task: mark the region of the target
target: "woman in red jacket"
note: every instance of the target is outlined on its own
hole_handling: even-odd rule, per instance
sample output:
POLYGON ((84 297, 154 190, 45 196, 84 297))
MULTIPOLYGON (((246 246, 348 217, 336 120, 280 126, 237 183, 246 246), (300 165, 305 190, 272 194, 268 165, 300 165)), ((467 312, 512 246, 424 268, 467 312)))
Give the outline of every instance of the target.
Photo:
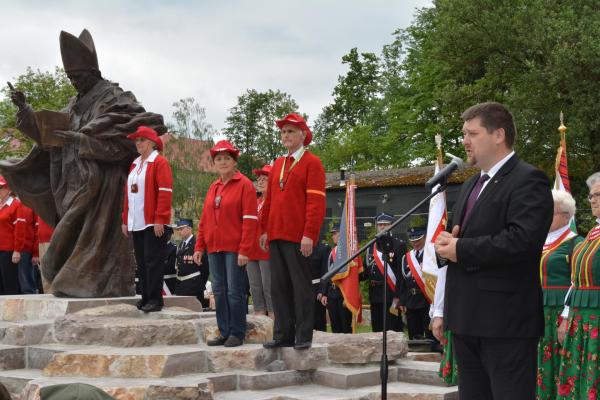
MULTIPOLYGON (((259 245, 259 237, 260 233, 257 229, 257 236, 255 242, 255 247, 252 255, 247 267, 247 271, 251 295, 253 302, 254 314, 261 315, 267 315, 273 318, 273 307, 271 297, 271 273, 269 263, 269 251, 261 249, 259 245)), ((265 165, 260 169, 254 169, 253 173, 257 176, 256 183, 257 192, 261 195, 257 198, 259 225, 260 227, 261 211, 268 188, 269 174, 271 170, 271 165, 265 165)))
POLYGON ((132 163, 126 185, 122 218, 123 220, 122 231, 125 236, 132 231, 135 255, 142 293, 142 298, 137 305, 139 309, 145 312, 161 311, 163 305, 162 291, 163 285, 163 271, 166 248, 166 236, 164 232, 164 225, 170 222, 171 214, 172 192, 173 180, 171 170, 167 160, 158 153, 162 150, 162 142, 155 130, 141 125, 135 133, 128 135, 128 139, 135 140, 137 150, 140 156, 132 163))
POLYGON ((20 290, 18 276, 18 262, 20 261, 21 255, 17 248, 21 239, 16 231, 19 206, 20 202, 12 196, 12 193, 5 179, 0 175, 0 295, 19 294, 20 290))
POLYGON ((220 176, 210 187, 206 195, 199 226, 194 256, 194 261, 199 265, 204 251, 208 251, 209 267, 213 292, 215 297, 217 321, 220 335, 206 343, 210 346, 224 345, 228 348, 242 345, 246 331, 246 306, 245 285, 246 279, 243 266, 247 264, 257 236, 257 211, 256 192, 251 180, 236 170, 239 151, 228 142, 224 140, 217 143, 211 150, 211 155, 220 176))

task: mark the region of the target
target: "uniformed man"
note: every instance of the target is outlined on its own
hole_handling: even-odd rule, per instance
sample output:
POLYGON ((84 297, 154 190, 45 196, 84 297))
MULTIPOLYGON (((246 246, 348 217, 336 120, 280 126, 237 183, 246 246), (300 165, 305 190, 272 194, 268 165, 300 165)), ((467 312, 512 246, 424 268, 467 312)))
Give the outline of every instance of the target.
POLYGON ((204 292, 209 274, 209 269, 207 252, 204 252, 200 265, 196 264, 193 259, 194 250, 196 241, 193 232, 193 221, 190 219, 180 219, 177 223, 175 228, 177 235, 181 240, 180 244, 177 246, 176 257, 176 281, 175 294, 181 296, 196 296, 202 304, 203 308, 209 307, 208 299, 204 299, 204 292))
MULTIPOLYGON (((323 284, 323 293, 321 299, 321 304, 327 308, 333 333, 352 333, 352 312, 346 308, 344 304, 344 298, 340 289, 331 280, 323 284)), ((335 224, 332 229, 332 239, 334 246, 331 250, 328 259, 328 263, 329 269, 334 264, 336 257, 338 240, 340 235, 340 224, 335 224)))
POLYGON ((431 300, 426 295, 424 282, 422 278, 422 265, 425 241, 426 228, 422 226, 408 228, 407 234, 412 250, 408 251, 402 256, 401 269, 401 274, 402 278, 397 288, 397 295, 399 302, 402 311, 406 313, 407 325, 410 339, 433 339, 429 326, 430 322, 429 311, 431 300))
POLYGON ((177 248, 176 244, 172 241, 173 231, 173 227, 165 224, 165 232, 167 243, 165 260, 164 261, 164 272, 163 279, 166 286, 169 292, 164 295, 171 295, 175 293, 176 281, 177 281, 176 268, 175 266, 176 262, 176 252, 177 248))
MULTIPOLYGON (((321 240, 314 250, 310 257, 310 262, 313 282, 315 281, 327 272, 328 268, 328 260, 331 249, 329 245, 322 241, 321 240)), ((325 332, 327 329, 326 307, 321 303, 324 287, 320 282, 312 283, 314 298, 314 320, 313 329, 316 330, 325 332)))
MULTIPOLYGON (((397 298, 396 293, 397 278, 399 274, 399 265, 401 257, 406 251, 406 246, 404 242, 395 238, 390 238, 392 242, 392 251, 389 255, 389 260, 385 260, 384 255, 378 247, 376 243, 366 251, 366 267, 361 276, 361 280, 369 280, 369 300, 371 311, 371 323, 373 332, 380 332, 383 328, 383 311, 385 306, 386 314, 386 330, 403 331, 404 327, 399 313, 391 313, 390 309, 394 303, 394 299, 397 298), (383 282, 384 267, 387 267, 387 285, 383 282), (386 304, 383 303, 384 287, 386 291, 386 304)), ((389 214, 381 213, 376 218, 377 231, 380 232, 389 227, 394 218, 389 214)))

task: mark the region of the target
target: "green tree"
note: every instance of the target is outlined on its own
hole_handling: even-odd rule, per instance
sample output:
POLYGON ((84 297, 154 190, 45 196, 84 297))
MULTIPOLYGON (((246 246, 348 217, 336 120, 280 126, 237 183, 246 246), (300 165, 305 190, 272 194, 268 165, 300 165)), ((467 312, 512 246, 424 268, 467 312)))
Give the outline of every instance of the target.
MULTIPOLYGON (((70 98, 77 94, 62 68, 56 67, 53 72, 34 70, 29 66, 25 73, 13 79, 13 86, 24 93, 29 104, 36 110, 45 109, 58 111, 66 107, 70 98)), ((17 109, 10 100, 9 88, 5 86, 1 91, 2 95, 0 102, 0 132, 3 136, 0 140, 0 158, 15 157, 23 156, 28 153, 34 143, 16 129, 16 115, 17 109), (23 145, 15 151, 9 149, 11 139, 18 139, 23 145)))
POLYGON ((201 140, 209 140, 213 138, 216 132, 213 126, 206 121, 206 109, 200 106, 193 97, 189 97, 178 100, 171 105, 176 109, 172 115, 175 123, 172 127, 171 132, 176 133, 178 137, 191 138, 201 140))
POLYGON ((298 105, 289 94, 279 91, 269 90, 265 92, 261 92, 251 89, 238 98, 237 105, 230 109, 226 122, 225 134, 228 140, 242 151, 238 164, 240 172, 250 176, 253 168, 259 167, 263 164, 272 162, 277 156, 281 155, 284 150, 280 143, 279 132, 274 120, 279 119, 292 112, 296 112, 298 105))

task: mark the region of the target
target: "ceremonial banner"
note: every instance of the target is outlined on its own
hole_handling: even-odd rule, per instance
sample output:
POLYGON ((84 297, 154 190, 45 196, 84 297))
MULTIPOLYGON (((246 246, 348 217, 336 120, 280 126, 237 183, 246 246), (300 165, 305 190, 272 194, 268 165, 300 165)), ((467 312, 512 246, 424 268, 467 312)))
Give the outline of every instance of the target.
MULTIPOLYGON (((557 152, 555 164, 555 177, 554 190, 562 190, 571 193, 568 171, 566 141, 566 127, 563 123, 563 115, 561 111, 560 118, 561 125, 558 129, 561 135, 561 140, 557 152)), ((570 222, 571 230, 576 233, 577 233, 575 220, 573 216, 570 222)))
MULTIPOLYGON (((438 267, 435 252, 434 243, 440 232, 446 229, 447 219, 446 197, 444 191, 433 197, 430 201, 426 237, 422 263, 423 279, 425 285, 426 295, 429 299, 434 299, 435 292, 435 288, 437 281, 438 267)), ((434 172, 434 176, 441 170, 443 166, 441 148, 441 137, 436 134, 436 142, 438 149, 438 153, 434 172)), ((437 186, 432 189, 433 192, 437 186)))
MULTIPOLYGON (((330 268, 334 268, 340 264, 357 251, 358 247, 355 212, 355 189, 354 178, 352 178, 346 187, 346 195, 340 225, 340 235, 338 241, 334 262, 330 268)), ((359 275, 363 270, 362 259, 358 257, 332 277, 332 282, 337 285, 343 294, 345 306, 350 310, 353 316, 352 327, 354 333, 356 329, 356 323, 361 321, 362 301, 359 284, 359 275)))

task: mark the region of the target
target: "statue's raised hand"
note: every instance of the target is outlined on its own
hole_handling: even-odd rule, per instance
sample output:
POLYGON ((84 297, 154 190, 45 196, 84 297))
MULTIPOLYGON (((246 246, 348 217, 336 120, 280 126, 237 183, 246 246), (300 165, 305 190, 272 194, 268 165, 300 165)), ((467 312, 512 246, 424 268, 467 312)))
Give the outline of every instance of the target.
POLYGON ((26 99, 24 93, 20 91, 16 90, 10 82, 7 82, 8 85, 10 90, 10 96, 11 100, 19 109, 20 110, 24 108, 26 104, 26 99))

